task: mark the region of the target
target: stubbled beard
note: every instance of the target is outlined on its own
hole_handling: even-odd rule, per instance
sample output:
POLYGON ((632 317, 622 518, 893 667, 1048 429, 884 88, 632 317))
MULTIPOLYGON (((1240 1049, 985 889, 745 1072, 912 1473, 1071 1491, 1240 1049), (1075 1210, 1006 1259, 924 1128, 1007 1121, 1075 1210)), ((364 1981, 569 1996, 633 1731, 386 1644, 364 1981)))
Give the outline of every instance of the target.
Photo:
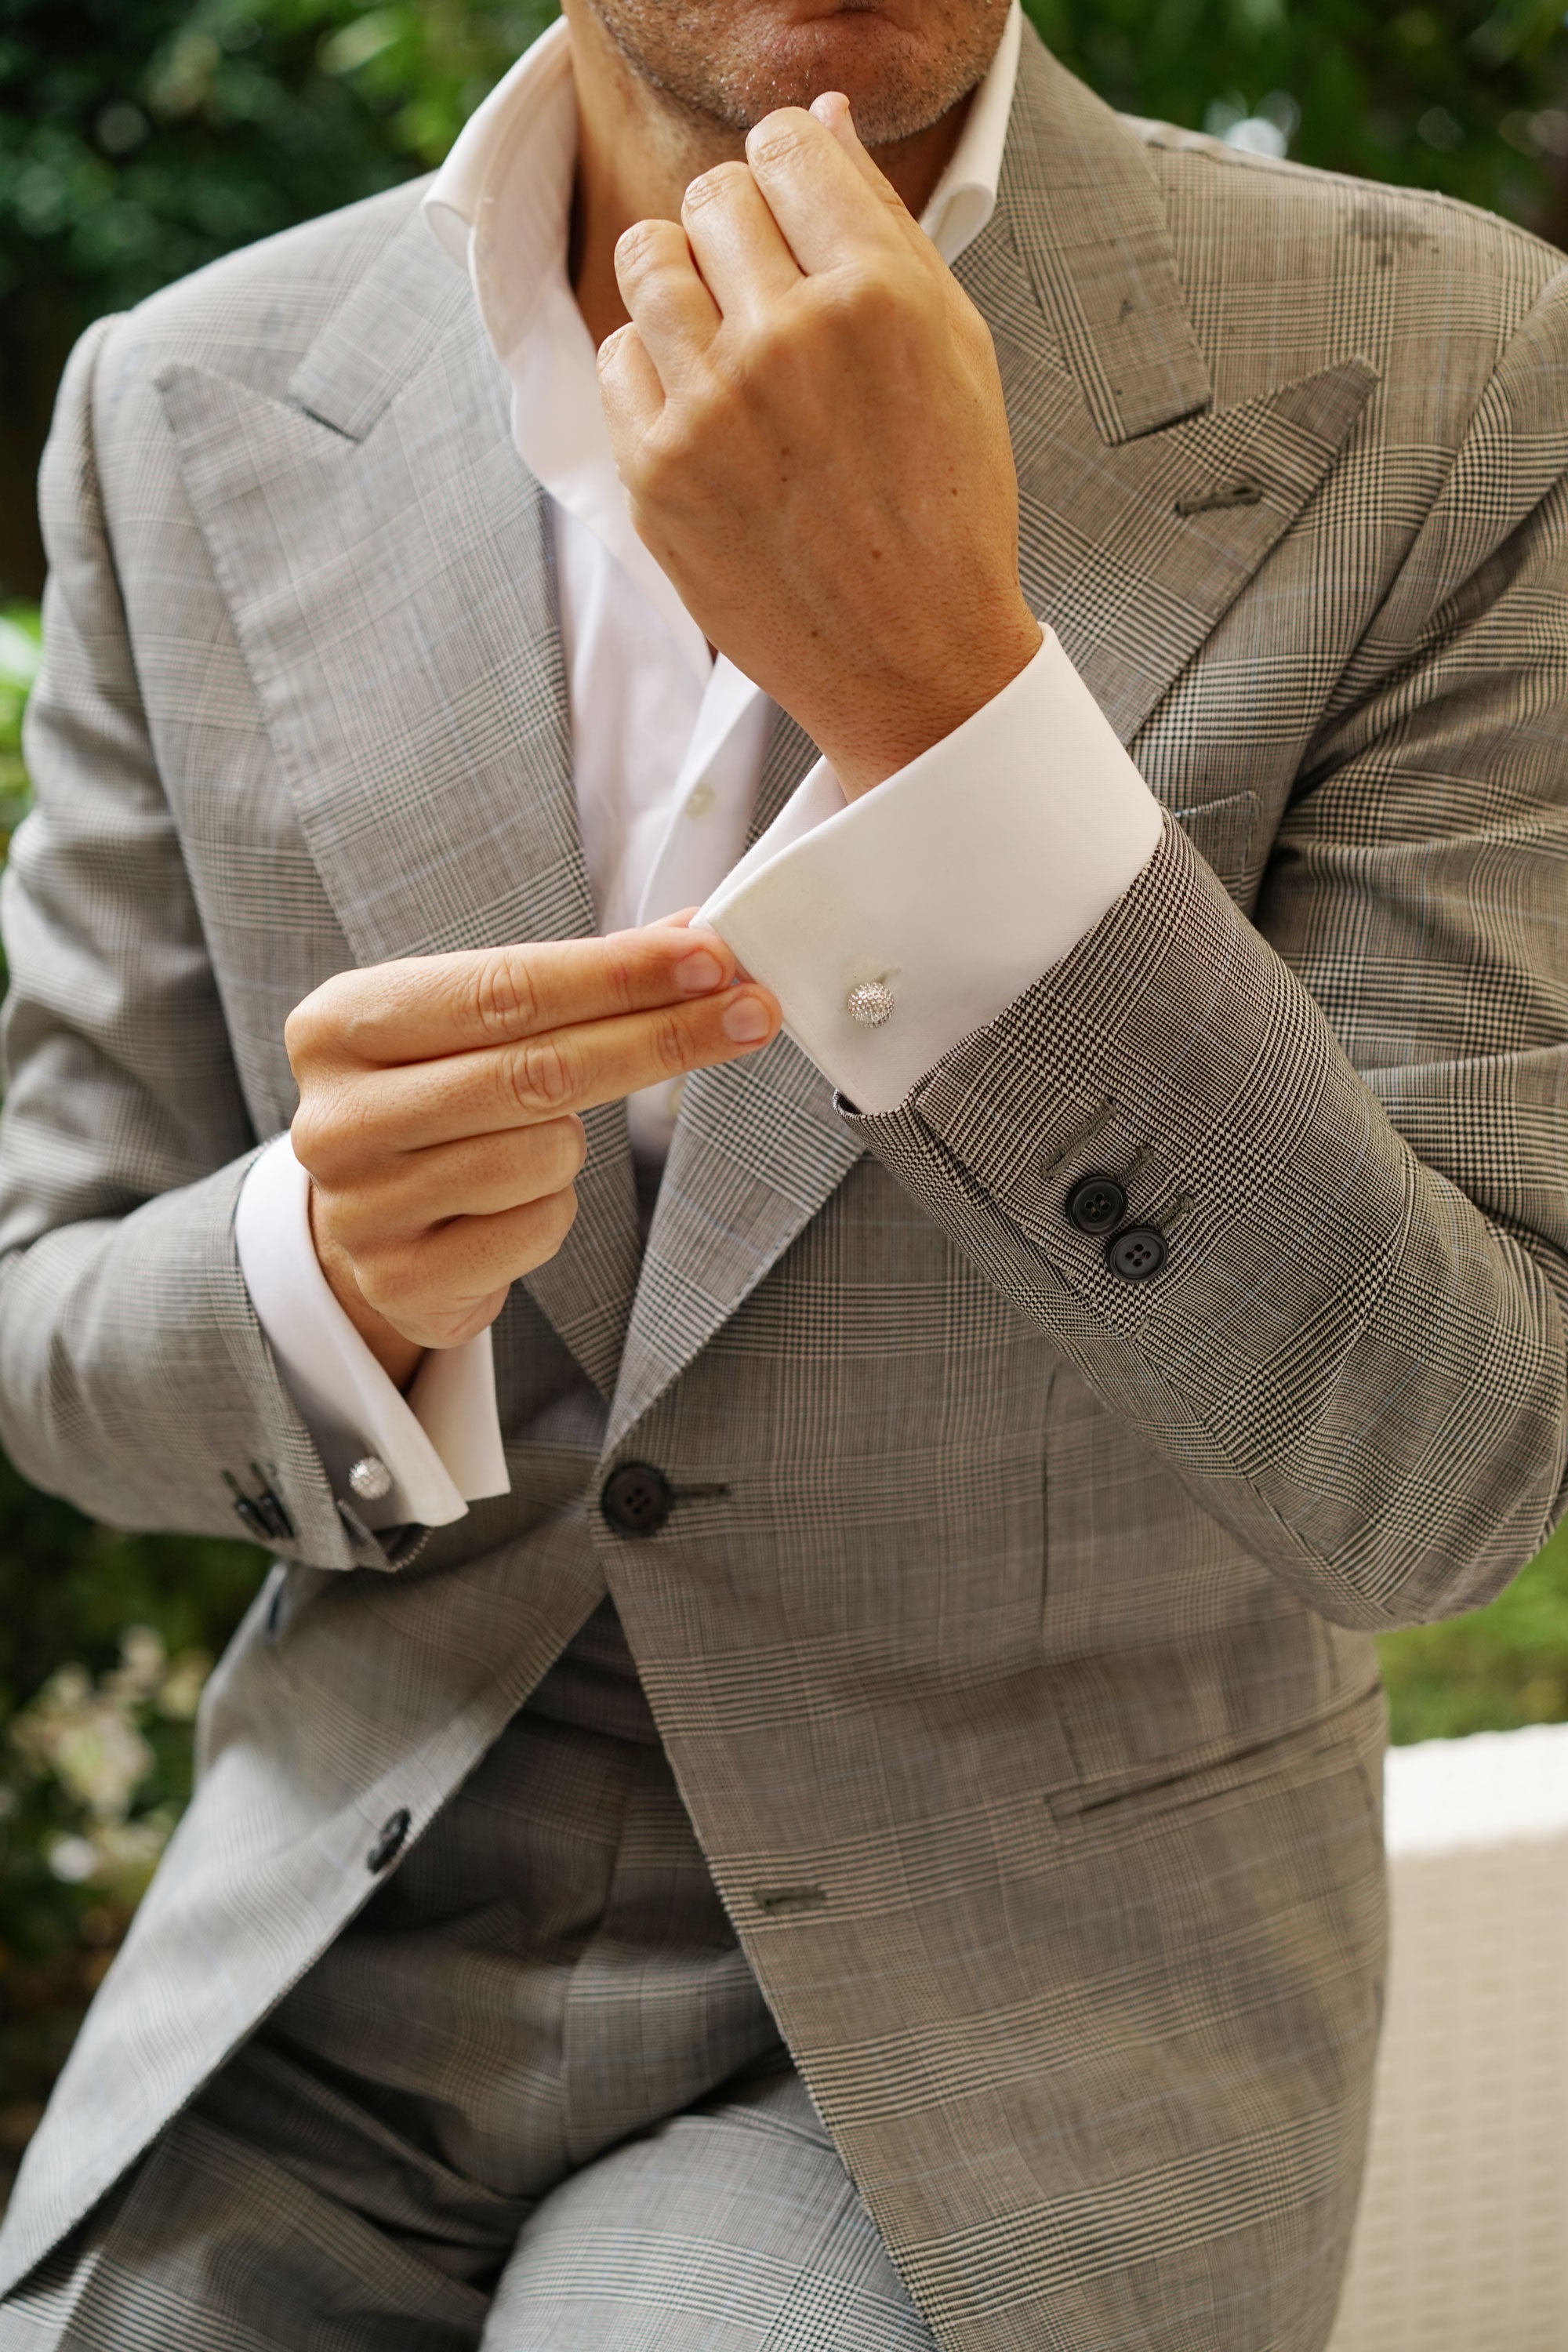
MULTIPOLYGON (((731 12, 718 0, 590 0, 591 5, 635 77, 662 99, 667 110, 733 135, 742 135, 773 109, 785 106, 806 107, 824 89, 837 87, 828 42, 813 43, 808 26, 787 36, 787 55, 769 57, 766 40, 752 37, 748 22, 715 24, 715 18, 731 12)), ((913 137, 941 119, 977 85, 990 65, 1005 19, 1007 0, 972 0, 942 9, 936 38, 907 38, 888 46, 888 67, 874 89, 852 92, 858 135, 868 146, 887 146, 913 137)))

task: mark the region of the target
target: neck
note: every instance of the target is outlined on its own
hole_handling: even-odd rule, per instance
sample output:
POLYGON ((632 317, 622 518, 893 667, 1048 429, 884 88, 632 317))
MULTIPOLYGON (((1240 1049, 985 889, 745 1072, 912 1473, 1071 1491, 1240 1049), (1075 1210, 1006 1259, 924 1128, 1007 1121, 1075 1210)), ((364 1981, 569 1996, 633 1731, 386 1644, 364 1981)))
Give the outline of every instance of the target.
MULTIPOLYGON (((579 113, 579 149, 571 230, 570 271, 578 305, 596 345, 627 320, 613 269, 616 246, 626 229, 644 218, 679 219, 684 192, 692 179, 721 161, 744 157, 744 135, 677 109, 634 74, 586 0, 565 0, 579 113)), ((870 151, 914 216, 921 215, 957 145, 973 92, 911 139, 870 151)))

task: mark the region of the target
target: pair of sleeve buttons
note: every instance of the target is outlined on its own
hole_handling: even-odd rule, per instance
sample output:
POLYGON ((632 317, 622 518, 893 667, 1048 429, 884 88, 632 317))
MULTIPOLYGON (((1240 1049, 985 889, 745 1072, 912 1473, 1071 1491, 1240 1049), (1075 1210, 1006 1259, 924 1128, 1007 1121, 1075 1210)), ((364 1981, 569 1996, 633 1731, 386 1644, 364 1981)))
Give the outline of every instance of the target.
POLYGON ((1099 1171, 1081 1179, 1068 1197, 1068 1217, 1077 1229, 1093 1239, 1111 1235, 1106 1255, 1114 1273, 1129 1282, 1142 1282, 1158 1274, 1169 1255, 1164 1236, 1156 1226, 1146 1224, 1121 1225, 1128 1206, 1125 1187, 1114 1177, 1099 1171))

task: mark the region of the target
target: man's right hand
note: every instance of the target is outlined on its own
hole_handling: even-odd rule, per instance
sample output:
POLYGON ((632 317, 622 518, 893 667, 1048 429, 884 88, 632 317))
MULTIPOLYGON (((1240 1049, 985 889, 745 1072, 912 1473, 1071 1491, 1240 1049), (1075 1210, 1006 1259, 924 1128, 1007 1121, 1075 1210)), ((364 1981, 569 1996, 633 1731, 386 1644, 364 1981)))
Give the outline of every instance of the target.
POLYGON ((558 1252, 575 1216, 574 1185, 587 1151, 581 1112, 693 1069, 739 1059, 770 1043, 780 1024, 779 1005, 765 989, 737 980, 734 958, 716 936, 671 921, 601 939, 547 942, 401 961, 336 975, 295 1008, 285 1038, 300 1094, 292 1147, 311 1179, 311 1228, 319 1260, 334 1294, 390 1377, 405 1387, 426 1349, 459 1345, 493 1321, 511 1284, 558 1252))

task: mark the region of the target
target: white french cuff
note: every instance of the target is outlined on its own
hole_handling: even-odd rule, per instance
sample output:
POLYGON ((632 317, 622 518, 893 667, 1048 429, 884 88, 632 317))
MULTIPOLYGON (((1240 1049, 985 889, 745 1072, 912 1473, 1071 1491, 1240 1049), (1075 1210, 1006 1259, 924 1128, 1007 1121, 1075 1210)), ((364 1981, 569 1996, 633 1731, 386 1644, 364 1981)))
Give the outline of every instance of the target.
POLYGON ((489 1329, 458 1347, 428 1352, 405 1399, 335 1299, 320 1265, 309 1227, 309 1179, 284 1133, 258 1155, 247 1174, 237 1206, 235 1234, 242 1276, 287 1386, 321 1454, 334 1492, 371 1528, 446 1525, 465 1517, 469 1502, 510 1492, 497 1408, 489 1329), (368 1456, 384 1465, 393 1483, 380 1498, 365 1499, 350 1486, 349 1471, 368 1456))
POLYGON ((950 735, 854 803, 847 803, 831 766, 820 761, 771 826, 708 899, 696 919, 719 932, 750 973, 778 995, 789 1034, 847 1100, 867 1113, 893 1111, 945 1054, 992 1020, 1092 930, 1141 872, 1163 835, 1163 812, 1051 631, 1046 629, 1038 654, 1004 690, 950 735))

